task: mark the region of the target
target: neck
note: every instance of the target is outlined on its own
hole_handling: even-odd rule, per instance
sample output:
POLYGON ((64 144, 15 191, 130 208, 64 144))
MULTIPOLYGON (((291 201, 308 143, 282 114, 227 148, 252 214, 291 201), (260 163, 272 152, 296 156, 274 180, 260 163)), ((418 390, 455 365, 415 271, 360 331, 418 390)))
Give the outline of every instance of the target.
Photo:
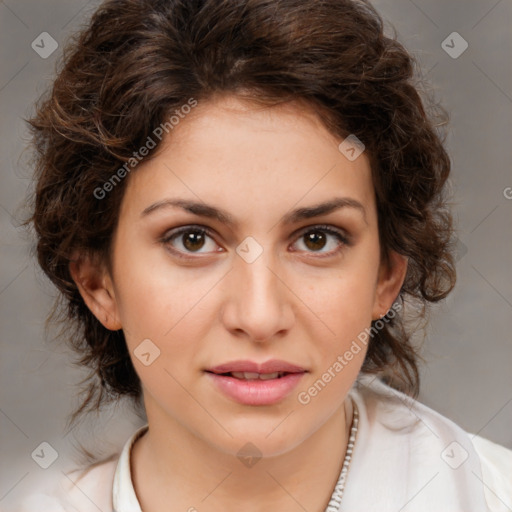
POLYGON ((340 474, 348 440, 352 418, 351 400, 347 398, 342 406, 310 436, 289 451, 272 457, 263 457, 255 463, 243 464, 238 456, 224 452, 198 437, 168 416, 164 419, 148 414, 149 431, 133 446, 131 462, 132 479, 138 499, 144 512, 160 512, 168 509, 171 503, 175 510, 210 512, 223 512, 243 509, 248 512, 260 512, 273 510, 324 512, 340 474))

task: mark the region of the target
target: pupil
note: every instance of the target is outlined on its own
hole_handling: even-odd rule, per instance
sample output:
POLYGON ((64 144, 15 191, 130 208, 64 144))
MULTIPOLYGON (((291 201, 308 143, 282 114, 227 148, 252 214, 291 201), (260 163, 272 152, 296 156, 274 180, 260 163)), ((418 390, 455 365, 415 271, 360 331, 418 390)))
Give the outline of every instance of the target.
POLYGON ((184 235, 184 245, 188 250, 200 249, 204 243, 204 238, 202 233, 198 232, 190 232, 186 235, 184 235), (199 246, 195 245, 193 244, 196 243, 199 241, 199 246))
POLYGON ((306 235, 306 244, 310 249, 314 249, 318 250, 323 248, 325 244, 325 234, 318 232, 313 232, 306 235), (312 246, 309 244, 312 243, 312 246))

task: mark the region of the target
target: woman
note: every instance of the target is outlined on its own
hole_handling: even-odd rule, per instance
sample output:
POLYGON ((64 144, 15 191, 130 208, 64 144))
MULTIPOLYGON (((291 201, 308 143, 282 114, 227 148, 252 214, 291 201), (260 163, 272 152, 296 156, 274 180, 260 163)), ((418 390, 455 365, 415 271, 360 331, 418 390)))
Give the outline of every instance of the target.
POLYGON ((512 506, 512 451, 467 432, 415 400, 419 386, 417 349, 410 339, 428 304, 444 299, 454 286, 455 270, 451 253, 452 225, 443 194, 451 165, 436 126, 443 109, 428 115, 414 83, 414 60, 397 41, 383 35, 382 20, 370 5, 364 1, 220 0, 112 0, 99 7, 90 24, 70 46, 52 90, 30 121, 38 154, 33 221, 38 238, 38 261, 62 293, 61 314, 76 330, 68 337, 90 371, 84 403, 71 420, 126 395, 148 420, 127 442, 120 455, 67 475, 54 491, 28 498, 23 510, 113 510, 120 512, 262 510, 311 511, 497 511, 512 506))

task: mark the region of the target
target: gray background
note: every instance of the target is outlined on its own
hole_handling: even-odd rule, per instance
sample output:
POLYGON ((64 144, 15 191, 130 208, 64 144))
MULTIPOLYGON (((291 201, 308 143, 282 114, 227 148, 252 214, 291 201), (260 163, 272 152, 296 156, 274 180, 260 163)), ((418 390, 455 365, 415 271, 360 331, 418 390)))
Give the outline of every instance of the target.
MULTIPOLYGON (((428 329, 423 353, 429 365, 422 370, 421 400, 467 430, 512 448, 512 273, 509 266, 512 261, 512 91, 512 0, 380 0, 373 2, 383 17, 396 27, 400 39, 417 57, 438 98, 451 114, 451 125, 447 143, 453 164, 453 207, 458 226, 459 247, 458 284, 451 297, 438 308, 428 329), (455 30, 470 44, 463 54, 453 59, 440 45, 455 30)), ((77 441, 107 454, 119 448, 141 421, 127 412, 124 404, 88 421, 79 431, 63 436, 66 415, 75 403, 75 386, 82 374, 69 364, 69 354, 64 347, 44 342, 44 322, 55 292, 37 268, 30 252, 31 244, 15 226, 26 212, 21 204, 30 182, 30 168, 25 151, 27 132, 21 118, 30 115, 31 106, 50 80, 65 39, 90 14, 98 2, 79 0, 6 0, 0 3, 0 49, 1 55, 0 98, 2 114, 0 128, 1 169, 0 210, 1 257, 0 276, 0 312, 2 352, 0 394, 0 506, 4 511, 35 485, 72 466, 77 441), (50 469, 42 470, 30 456, 43 440, 49 443, 60 455, 50 469), (45 31, 59 42, 59 49, 43 60, 30 45, 45 31), (105 440, 99 446, 96 438, 105 440)))

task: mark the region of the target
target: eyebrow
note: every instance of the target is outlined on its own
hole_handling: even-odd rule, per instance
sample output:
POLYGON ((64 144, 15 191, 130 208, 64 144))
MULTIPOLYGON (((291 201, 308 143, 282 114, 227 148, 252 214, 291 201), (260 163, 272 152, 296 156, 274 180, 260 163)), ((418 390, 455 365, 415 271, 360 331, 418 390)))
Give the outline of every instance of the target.
MULTIPOLYGON (((164 199, 149 206, 142 211, 141 216, 142 218, 156 211, 171 207, 178 207, 195 215, 216 220, 230 227, 236 227, 237 223, 233 216, 226 211, 203 202, 198 202, 190 200, 178 199, 164 199)), ((363 216, 365 223, 367 223, 365 208, 360 202, 352 198, 344 197, 339 197, 325 202, 310 206, 296 209, 288 213, 282 217, 281 222, 285 225, 296 223, 303 220, 325 215, 342 208, 352 208, 360 211, 363 216)))

